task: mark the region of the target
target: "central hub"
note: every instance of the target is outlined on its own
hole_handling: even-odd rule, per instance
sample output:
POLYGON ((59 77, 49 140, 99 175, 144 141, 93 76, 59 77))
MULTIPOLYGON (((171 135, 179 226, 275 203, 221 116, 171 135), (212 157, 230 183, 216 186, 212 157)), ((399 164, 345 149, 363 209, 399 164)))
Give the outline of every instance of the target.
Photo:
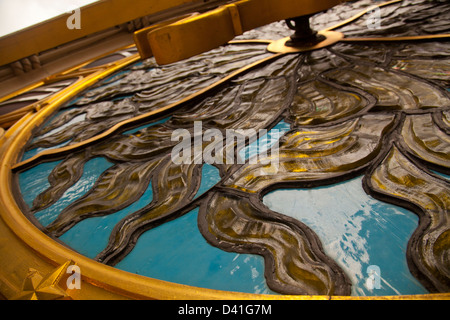
POLYGON ((344 38, 343 33, 332 31, 323 31, 315 32, 310 26, 309 15, 295 18, 287 19, 286 23, 289 28, 295 32, 292 36, 272 42, 268 47, 268 51, 275 53, 293 53, 310 51, 322 48, 333 44, 344 38))
POLYGON ((296 31, 295 32, 286 43, 285 45, 291 47, 308 46, 312 46, 317 44, 325 40, 327 38, 323 35, 318 33, 310 27, 310 23, 309 20, 310 16, 302 16, 297 18, 287 19, 286 22, 287 26, 292 30, 296 31))

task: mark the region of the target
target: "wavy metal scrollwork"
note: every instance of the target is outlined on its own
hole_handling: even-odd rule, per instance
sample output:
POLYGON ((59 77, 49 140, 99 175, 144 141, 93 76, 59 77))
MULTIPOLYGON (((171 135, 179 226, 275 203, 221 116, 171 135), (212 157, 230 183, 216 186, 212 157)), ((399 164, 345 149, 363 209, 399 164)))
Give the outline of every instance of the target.
MULTIPOLYGON (((265 258, 265 275, 270 288, 281 293, 295 294, 348 295, 352 292, 349 278, 337 264, 324 253, 318 236, 302 222, 269 210, 261 201, 263 194, 284 187, 306 188, 331 184, 363 174, 365 191, 381 200, 409 208, 420 217, 420 223, 408 245, 407 258, 412 273, 432 292, 448 292, 450 288, 450 188, 448 180, 431 170, 449 174, 450 170, 450 95, 447 91, 450 60, 449 42, 406 43, 400 42, 395 45, 377 42, 360 44, 347 40, 330 48, 294 55, 282 55, 237 75, 233 80, 209 93, 208 97, 200 97, 169 112, 165 110, 158 119, 171 116, 164 124, 151 125, 132 134, 118 133, 92 142, 84 149, 73 154, 51 155, 63 159, 49 176, 50 187, 36 198, 30 211, 34 214, 52 205, 82 176, 84 163, 95 157, 104 157, 115 164, 103 173, 90 191, 65 209, 45 231, 56 238, 84 219, 111 214, 137 201, 151 183, 155 194, 141 210, 132 213, 115 226, 107 246, 95 259, 114 266, 131 251, 142 233, 200 207, 198 222, 201 233, 212 245, 227 251, 259 254, 265 258), (292 127, 279 139, 277 174, 267 162, 271 155, 242 165, 219 165, 223 180, 198 199, 194 199, 201 183, 202 164, 174 164, 169 156, 176 143, 170 139, 173 130, 182 127, 191 131, 194 121, 202 121, 204 130, 215 128, 224 133, 228 129, 271 129, 282 119, 292 127)), ((138 116, 144 112, 153 111, 197 90, 201 90, 224 76, 266 56, 265 51, 248 44, 234 44, 186 61, 182 71, 178 63, 163 69, 148 61, 112 78, 81 96, 69 110, 64 110, 36 135, 27 148, 53 148, 66 141, 83 141, 126 119, 133 129, 143 124, 138 116), (62 125, 83 115, 83 120, 61 129, 62 125)), ((393 25, 369 31, 351 22, 336 28, 351 35, 413 35, 427 28, 420 21, 428 22, 447 4, 403 2, 383 7, 382 12, 393 25), (399 29, 395 19, 405 20, 412 5, 423 12, 412 18, 415 30, 399 29)), ((315 18, 318 25, 327 24, 327 15, 338 21, 343 19, 336 13, 320 15, 315 18)), ((357 9, 368 8, 368 1, 359 1, 357 9)), ((223 150, 237 152, 232 145, 223 144, 223 150)), ((263 28, 253 33, 276 32, 263 28)), ((436 27, 448 30, 444 22, 436 27)))
POLYGON ((407 255, 410 268, 415 276, 422 281, 431 292, 448 292, 450 288, 450 227, 449 223, 450 215, 450 184, 444 180, 428 174, 416 166, 394 146, 383 161, 373 172, 367 181, 370 190, 383 199, 409 207, 420 216, 419 226, 409 241, 407 255))
POLYGON ((315 233, 305 225, 298 221, 288 218, 264 208, 257 199, 251 199, 246 196, 231 192, 218 192, 211 195, 207 202, 201 206, 199 216, 199 228, 207 240, 214 245, 233 252, 252 253, 263 255, 265 259, 265 274, 269 286, 274 290, 288 294, 343 295, 349 295, 351 286, 349 281, 344 272, 329 258, 324 254, 319 240, 315 233))

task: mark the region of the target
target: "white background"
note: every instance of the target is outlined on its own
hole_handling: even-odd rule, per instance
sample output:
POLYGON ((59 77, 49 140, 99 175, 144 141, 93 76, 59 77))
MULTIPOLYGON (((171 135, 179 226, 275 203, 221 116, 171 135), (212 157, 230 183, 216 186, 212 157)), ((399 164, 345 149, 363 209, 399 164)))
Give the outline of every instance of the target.
POLYGON ((0 0, 0 37, 49 19, 81 7, 99 0, 0 0))

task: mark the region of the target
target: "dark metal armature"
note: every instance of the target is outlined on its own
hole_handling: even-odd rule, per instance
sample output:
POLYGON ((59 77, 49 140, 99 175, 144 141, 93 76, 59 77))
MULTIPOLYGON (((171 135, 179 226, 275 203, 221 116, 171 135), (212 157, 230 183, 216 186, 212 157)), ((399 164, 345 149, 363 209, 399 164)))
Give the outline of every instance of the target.
POLYGON ((285 20, 287 25, 290 29, 296 31, 285 44, 286 46, 295 47, 301 45, 301 46, 310 45, 314 45, 324 40, 325 38, 324 36, 320 35, 314 30, 310 26, 310 22, 309 20, 310 16, 302 16, 298 17, 285 20))

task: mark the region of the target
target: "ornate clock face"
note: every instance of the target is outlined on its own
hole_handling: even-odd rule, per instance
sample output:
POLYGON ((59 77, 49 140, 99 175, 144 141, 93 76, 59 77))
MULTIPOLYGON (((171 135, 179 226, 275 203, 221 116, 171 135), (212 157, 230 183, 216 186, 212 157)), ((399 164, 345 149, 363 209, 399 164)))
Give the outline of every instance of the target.
POLYGON ((227 45, 183 61, 164 66, 158 66, 152 58, 131 63, 54 108, 41 125, 35 128, 22 151, 22 157, 13 167, 18 193, 16 199, 25 215, 48 236, 86 257, 115 268, 147 277, 201 288, 263 294, 383 296, 448 292, 450 284, 449 233, 450 191, 448 178, 450 159, 450 43, 450 5, 444 1, 394 1, 382 4, 363 0, 339 5, 312 18, 311 25, 317 30, 342 32, 346 37, 327 47, 292 53, 270 53, 266 45, 292 33, 283 22, 275 23, 249 32, 227 45))

